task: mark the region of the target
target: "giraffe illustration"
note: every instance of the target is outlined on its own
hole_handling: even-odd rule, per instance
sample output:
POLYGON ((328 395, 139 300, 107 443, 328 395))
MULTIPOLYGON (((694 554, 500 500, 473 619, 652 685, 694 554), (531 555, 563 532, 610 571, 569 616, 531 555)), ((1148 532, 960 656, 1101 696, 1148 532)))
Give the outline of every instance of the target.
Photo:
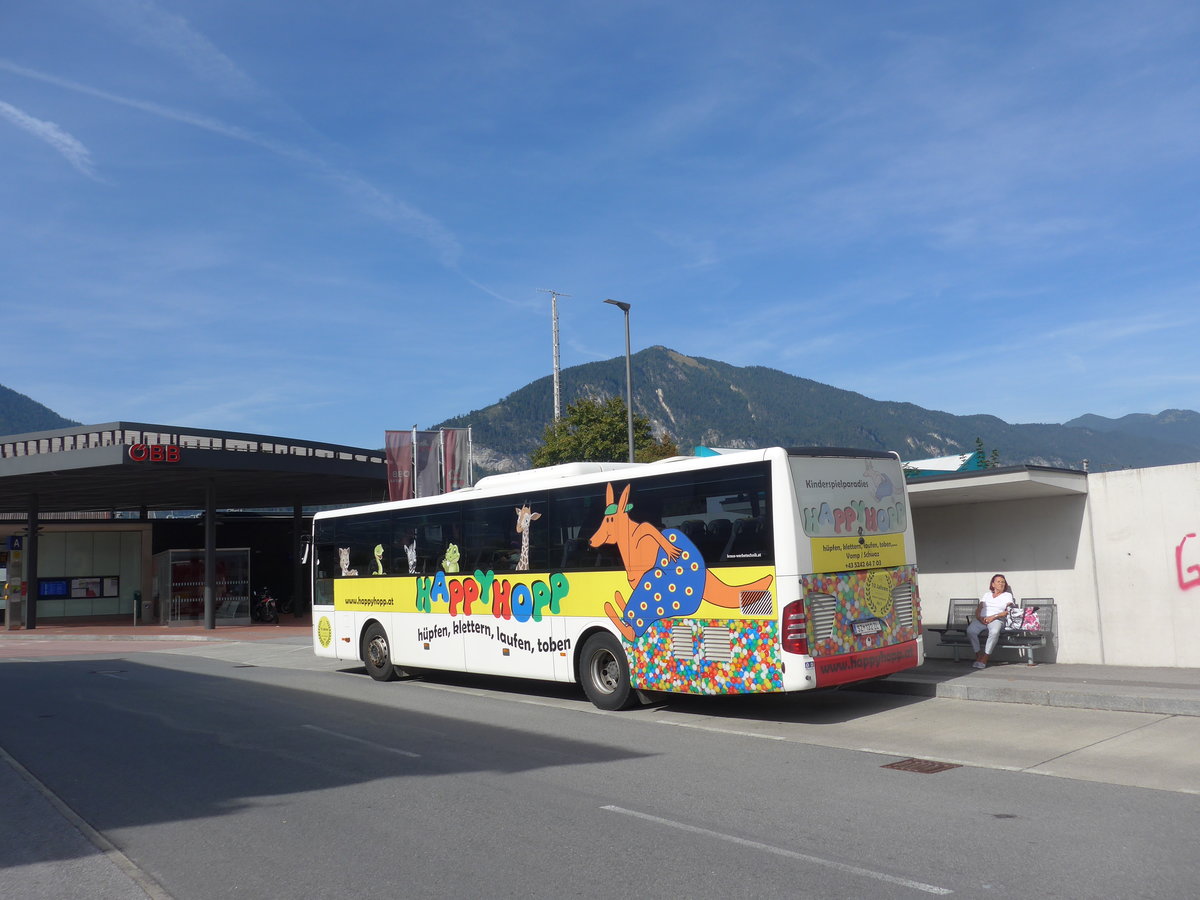
POLYGON ((529 527, 531 522, 541 517, 541 513, 532 513, 528 502, 521 507, 515 508, 516 516, 516 530, 521 536, 521 544, 519 558, 515 568, 516 571, 529 571, 529 527))

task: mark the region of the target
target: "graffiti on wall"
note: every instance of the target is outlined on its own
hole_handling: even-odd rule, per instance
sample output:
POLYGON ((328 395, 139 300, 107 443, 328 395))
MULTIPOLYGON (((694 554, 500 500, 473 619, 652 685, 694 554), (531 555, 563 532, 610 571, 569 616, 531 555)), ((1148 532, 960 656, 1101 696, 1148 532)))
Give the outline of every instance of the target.
POLYGON ((1195 540, 1198 536, 1194 533, 1186 534, 1176 548, 1175 555, 1178 582, 1181 590, 1187 590, 1200 586, 1200 541, 1196 541, 1192 546, 1188 556, 1194 563, 1185 566, 1185 546, 1189 540, 1195 540))

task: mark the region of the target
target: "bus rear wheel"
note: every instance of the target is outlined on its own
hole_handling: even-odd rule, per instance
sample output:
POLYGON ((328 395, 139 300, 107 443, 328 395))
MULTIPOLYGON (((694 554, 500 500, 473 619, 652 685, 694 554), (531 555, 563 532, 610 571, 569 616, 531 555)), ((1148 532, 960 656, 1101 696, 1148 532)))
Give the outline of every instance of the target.
POLYGON ((601 709, 613 711, 627 709, 636 704, 638 699, 632 687, 627 655, 620 641, 608 632, 594 634, 584 643, 580 659, 580 678, 585 694, 592 703, 601 709))
POLYGON ((399 673, 396 667, 392 663, 388 638, 385 629, 379 623, 372 623, 366 630, 363 636, 361 650, 361 657, 366 667, 367 671, 373 679, 384 682, 395 680, 399 673))

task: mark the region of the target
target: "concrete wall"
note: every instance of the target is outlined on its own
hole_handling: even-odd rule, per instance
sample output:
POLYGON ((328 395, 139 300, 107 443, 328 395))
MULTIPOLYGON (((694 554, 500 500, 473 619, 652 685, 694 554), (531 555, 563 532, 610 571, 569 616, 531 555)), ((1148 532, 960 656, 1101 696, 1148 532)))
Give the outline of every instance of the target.
POLYGON ((1103 661, 1110 664, 1200 667, 1200 641, 1197 630, 1200 618, 1200 538, 1200 519, 1200 463, 1125 471, 1089 477, 1089 493, 1095 546, 1096 600, 1102 624, 1103 661))
MULTIPOLYGON (((145 592, 151 573, 151 524, 144 522, 109 520, 102 527, 90 522, 63 524, 50 520, 41 525, 38 554, 38 578, 89 576, 116 576, 120 578, 118 598, 63 600, 40 600, 38 608, 39 622, 65 617, 135 614, 135 592, 145 592)), ((6 523, 0 526, 0 542, 25 531, 24 523, 6 523)))
MULTIPOLYGON (((1087 497, 1071 495, 1033 500, 962 504, 913 510, 925 624, 944 626, 948 599, 981 595, 995 572, 1007 575, 1020 598, 1053 597, 1059 610, 1057 646, 1043 658, 1069 663, 1200 667, 1200 640, 1192 635, 1200 612, 1200 463, 1088 475, 1087 497)), ((927 650, 931 656, 948 656, 949 652, 936 647, 936 635, 927 635, 927 650)))

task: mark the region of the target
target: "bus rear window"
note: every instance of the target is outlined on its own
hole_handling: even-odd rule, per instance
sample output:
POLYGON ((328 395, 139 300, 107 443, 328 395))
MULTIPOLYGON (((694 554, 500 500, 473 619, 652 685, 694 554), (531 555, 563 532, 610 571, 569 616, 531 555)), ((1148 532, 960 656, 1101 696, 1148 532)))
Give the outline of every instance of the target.
POLYGON ((907 527, 908 511, 905 504, 903 475, 898 461, 894 457, 862 459, 811 457, 794 458, 789 460, 794 487, 801 512, 804 533, 811 538, 838 536, 900 533, 907 527))

